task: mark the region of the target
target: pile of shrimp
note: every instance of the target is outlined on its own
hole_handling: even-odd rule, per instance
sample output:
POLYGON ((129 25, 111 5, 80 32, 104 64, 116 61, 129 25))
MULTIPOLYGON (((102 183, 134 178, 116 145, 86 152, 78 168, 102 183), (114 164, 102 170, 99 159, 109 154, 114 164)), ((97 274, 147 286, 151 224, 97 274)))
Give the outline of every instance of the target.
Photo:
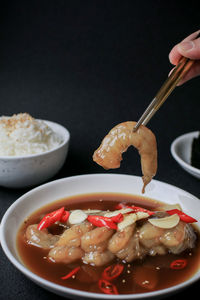
POLYGON ((135 260, 142 259, 147 255, 151 256, 168 254, 168 252, 178 254, 187 249, 195 247, 196 236, 194 231, 190 224, 180 221, 174 228, 160 228, 155 226, 148 222, 147 217, 143 222, 142 226, 135 223, 129 224, 124 228, 116 231, 106 227, 96 227, 87 221, 67 227, 61 235, 54 235, 49 233, 47 229, 37 230, 37 224, 29 225, 26 230, 25 237, 28 244, 49 250, 47 257, 52 263, 62 263, 69 264, 81 259, 83 263, 95 266, 103 266, 110 262, 115 258, 128 262, 131 262, 135 260))
POLYGON ((141 165, 143 177, 143 184, 142 193, 144 193, 146 185, 148 184, 155 175, 157 170, 157 145, 155 136, 151 130, 146 127, 142 125, 139 128, 135 133, 133 129, 137 122, 132 121, 128 121, 119 124, 114 127, 105 137, 102 142, 99 148, 94 152, 93 156, 93 160, 98 164, 106 169, 112 169, 119 168, 122 157, 123 152, 126 152, 129 146, 134 146, 138 151, 140 155, 141 159, 141 165))

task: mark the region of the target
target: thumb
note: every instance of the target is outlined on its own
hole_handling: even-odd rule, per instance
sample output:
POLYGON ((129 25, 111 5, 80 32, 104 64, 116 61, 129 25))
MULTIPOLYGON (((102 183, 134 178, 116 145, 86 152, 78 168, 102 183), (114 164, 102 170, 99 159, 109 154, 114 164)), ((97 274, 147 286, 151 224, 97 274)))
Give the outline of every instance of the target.
POLYGON ((180 43, 177 45, 179 53, 183 56, 184 56, 188 58, 196 60, 200 59, 200 38, 197 39, 189 41, 184 41, 180 43))

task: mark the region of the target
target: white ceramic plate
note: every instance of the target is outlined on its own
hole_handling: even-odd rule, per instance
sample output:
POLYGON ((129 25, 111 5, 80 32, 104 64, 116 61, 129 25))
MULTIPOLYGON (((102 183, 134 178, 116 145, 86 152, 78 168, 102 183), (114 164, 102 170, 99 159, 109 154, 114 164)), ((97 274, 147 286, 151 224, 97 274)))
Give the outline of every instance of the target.
POLYGON ((195 131, 195 132, 188 133, 183 135, 179 137, 174 140, 171 146, 171 153, 174 158, 183 169, 192 175, 198 178, 200 178, 200 169, 194 168, 196 167, 191 166, 190 162, 191 156, 192 143, 193 139, 198 137, 199 131, 195 131))
MULTIPOLYGON (((200 278, 200 270, 185 282, 169 288, 147 293, 123 295, 109 295, 85 292, 64 287, 44 279, 35 274, 25 267, 20 259, 16 247, 16 236, 19 228, 25 218, 41 207, 56 200, 74 195, 91 193, 108 192, 133 194, 142 196, 141 191, 143 183, 141 177, 127 175, 107 174, 92 174, 90 175, 85 175, 70 177, 54 181, 40 186, 30 191, 15 201, 7 211, 2 219, 0 236, 3 249, 8 258, 13 264, 17 268, 30 279, 42 287, 62 296, 70 298, 83 299, 119 299, 123 300, 130 299, 140 299, 165 296, 169 294, 188 286, 200 278)), ((198 220, 200 220, 200 202, 197 198, 183 190, 161 182, 154 180, 146 187, 145 196, 171 204, 179 203, 182 207, 184 211, 198 220)), ((199 221, 197 226, 200 226, 199 221)))

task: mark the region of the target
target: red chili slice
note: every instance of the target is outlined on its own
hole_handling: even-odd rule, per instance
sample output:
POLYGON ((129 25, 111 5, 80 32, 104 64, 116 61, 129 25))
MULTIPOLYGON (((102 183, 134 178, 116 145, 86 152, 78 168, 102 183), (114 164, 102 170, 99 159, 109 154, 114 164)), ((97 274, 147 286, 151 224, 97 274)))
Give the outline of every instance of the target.
POLYGON ((197 220, 181 211, 177 209, 171 209, 173 210, 168 210, 167 212, 169 215, 178 214, 181 220, 187 223, 192 223, 197 222, 197 220))
POLYGON ((61 207, 61 208, 48 214, 44 216, 40 222, 37 227, 38 230, 41 230, 50 226, 54 224, 55 222, 60 221, 60 220, 62 216, 64 211, 64 207, 61 207))
POLYGON ((64 211, 62 216, 61 217, 60 222, 64 222, 63 223, 67 222, 68 218, 69 218, 70 212, 68 211, 64 211))
POLYGON ((149 214, 150 215, 152 215, 156 213, 154 212, 144 208, 132 205, 128 205, 124 203, 119 203, 116 207, 116 209, 118 209, 131 208, 133 211, 129 213, 135 212, 133 213, 138 212, 145 212, 149 214))
POLYGON ((98 227, 106 227, 111 229, 115 229, 115 230, 117 229, 117 225, 113 222, 111 218, 95 215, 89 215, 87 218, 89 222, 98 227))
POLYGON ((105 268, 102 274, 102 277, 106 280, 111 281, 116 278, 120 276, 120 275, 123 271, 124 270, 124 266, 121 264, 114 264, 116 265, 107 266, 109 267, 105 268))
POLYGON ((116 223, 121 223, 119 222, 123 221, 123 215, 120 213, 112 217, 110 217, 111 220, 116 223))
POLYGON ((62 277, 60 278, 64 280, 65 280, 72 277, 74 275, 80 270, 80 266, 79 266, 75 268, 70 272, 66 275, 62 277))
POLYGON ((104 279, 100 279, 98 283, 99 288, 103 293, 108 294, 115 294, 115 295, 119 294, 116 286, 110 282, 104 279))
POLYGON ((172 261, 170 265, 171 270, 172 269, 179 270, 185 268, 187 264, 187 260, 185 259, 179 259, 172 261))

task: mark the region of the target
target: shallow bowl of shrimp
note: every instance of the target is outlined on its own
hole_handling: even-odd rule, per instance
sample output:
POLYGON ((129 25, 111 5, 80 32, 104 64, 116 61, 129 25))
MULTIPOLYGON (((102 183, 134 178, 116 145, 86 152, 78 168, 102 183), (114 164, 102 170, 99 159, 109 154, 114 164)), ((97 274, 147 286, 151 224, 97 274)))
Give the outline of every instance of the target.
POLYGON ((136 299, 162 297, 180 291, 200 279, 199 263, 200 259, 200 240, 199 236, 200 222, 200 204, 199 199, 185 191, 162 182, 153 179, 146 190, 145 198, 141 190, 142 183, 141 178, 136 176, 115 174, 95 174, 75 176, 57 180, 44 184, 29 191, 14 202, 5 213, 1 222, 0 237, 3 251, 12 264, 21 272, 36 284, 54 293, 67 298, 86 299, 136 299), (162 283, 160 278, 168 273, 167 278, 177 278, 172 282, 162 283))
MULTIPOLYGON (((192 158, 194 155, 193 149, 194 141, 195 139, 199 145, 199 140, 198 135, 199 137, 199 131, 194 131, 196 132, 187 133, 176 138, 173 142, 171 146, 171 153, 173 157, 180 166, 187 172, 195 177, 200 179, 200 168, 196 167, 200 165, 199 157, 197 163, 197 157, 196 160, 196 164, 192 162, 196 159, 194 158, 193 160, 192 158)), ((200 148, 199 146, 198 153, 197 155, 197 149, 195 150, 194 151, 196 152, 196 156, 200 157, 200 148)))

